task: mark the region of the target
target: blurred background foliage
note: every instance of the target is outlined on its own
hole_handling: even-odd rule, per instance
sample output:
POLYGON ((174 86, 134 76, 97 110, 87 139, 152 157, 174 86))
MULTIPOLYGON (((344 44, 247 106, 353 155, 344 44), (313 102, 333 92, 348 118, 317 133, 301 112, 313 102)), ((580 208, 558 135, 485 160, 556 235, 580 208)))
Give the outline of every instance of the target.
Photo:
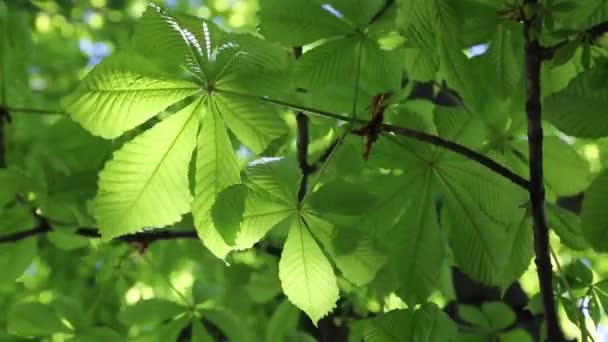
MULTIPOLYGON (((55 335, 48 340, 59 341, 70 339, 74 328, 81 332, 76 338, 83 341, 138 340, 166 341, 169 336, 181 336, 184 340, 201 332, 187 321, 203 314, 206 329, 217 341, 227 337, 233 340, 300 341, 315 340, 311 336, 322 331, 312 327, 310 321, 282 297, 277 275, 278 252, 269 244, 235 255, 228 265, 214 257, 196 240, 163 241, 152 244, 143 254, 131 245, 118 242, 108 244, 71 234, 76 227, 95 226, 87 211, 88 202, 95 193, 97 173, 112 151, 130 136, 109 142, 93 136, 59 112, 59 99, 71 90, 84 75, 104 58, 130 42, 136 21, 149 3, 143 0, 5 0, 0 3, 0 35, 5 47, 0 53, 2 102, 6 107, 33 111, 14 110, 6 133, 9 146, 5 157, 11 168, 0 170, 0 184, 5 188, 0 199, 0 233, 4 234, 34 228, 38 223, 27 213, 10 203, 21 200, 44 212, 52 221, 55 231, 40 239, 27 239, 0 247, 0 341, 20 340, 6 332, 31 331, 30 323, 42 331, 56 331, 59 323, 66 331, 55 335), (148 307, 132 306, 141 300, 148 300, 148 307), (185 319, 168 322, 168 318, 183 315, 185 319), (25 194, 26 198, 3 195, 7 193, 25 194), (128 308, 141 311, 124 314, 128 308)), ((255 0, 165 0, 158 3, 176 11, 210 19, 224 29, 232 31, 256 31, 258 5, 255 0)), ((378 279, 378 286, 352 290, 341 302, 334 317, 339 325, 349 324, 349 310, 361 317, 392 307, 403 307, 403 303, 394 295, 383 293, 378 279)), ((599 254, 574 251, 561 245, 559 238, 552 236, 552 243, 563 265, 571 265, 573 274, 592 274, 596 280, 608 278, 608 258, 599 254)), ((579 139, 572 142, 592 173, 608 166, 608 139, 589 141, 579 139)), ((520 282, 528 294, 538 293, 536 274, 532 264, 520 282)), ((606 333, 604 316, 597 335, 599 341, 606 333)), ((451 299, 437 294, 432 299, 440 305, 451 299)), ((177 226, 190 229, 193 225, 186 219, 177 226)), ((449 271, 445 270, 442 280, 449 287, 449 271)), ((577 328, 571 323, 565 329, 573 331, 577 328)), ((590 302, 588 314, 592 314, 594 304, 590 302)), ((357 324, 351 326, 356 339, 357 324)))

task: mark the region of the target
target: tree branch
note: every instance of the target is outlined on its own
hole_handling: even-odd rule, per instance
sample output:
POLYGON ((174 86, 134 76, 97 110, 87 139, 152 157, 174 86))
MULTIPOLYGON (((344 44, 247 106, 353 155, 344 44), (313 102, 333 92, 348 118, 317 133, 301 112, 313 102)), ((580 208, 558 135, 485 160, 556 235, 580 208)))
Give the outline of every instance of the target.
POLYGON ((411 138, 450 150, 482 165, 494 172, 508 179, 513 183, 526 190, 530 189, 530 183, 525 179, 511 171, 502 165, 487 157, 477 152, 455 142, 443 139, 437 136, 420 131, 388 124, 383 124, 381 128, 384 132, 388 132, 411 138))
MULTIPOLYGON (((164 240, 187 239, 197 239, 199 238, 195 230, 159 230, 157 231, 149 231, 136 233, 122 236, 115 239, 113 241, 128 242, 135 242, 147 244, 158 241, 164 240)), ((14 243, 27 238, 46 234, 55 231, 46 220, 42 219, 39 225, 35 228, 28 230, 17 232, 3 236, 0 236, 0 244, 14 243)), ((82 237, 89 238, 100 238, 101 236, 97 228, 78 228, 74 233, 82 237)))
MULTIPOLYGON (((525 106, 527 118, 529 155, 529 166, 530 182, 529 195, 531 203, 534 228, 534 238, 535 260, 546 321, 548 339, 552 342, 561 342, 565 340, 557 315, 553 291, 552 270, 549 242, 549 230, 546 220, 544 205, 545 205, 545 195, 543 169, 543 132, 541 124, 541 67, 543 55, 543 50, 537 38, 532 38, 533 23, 534 19, 524 18, 525 62, 526 88, 526 99, 525 106)), ((524 5, 536 4, 538 0, 525 0, 524 5)))
MULTIPOLYGON (((608 20, 607 22, 603 22, 595 25, 589 29, 585 30, 586 35, 588 36, 591 41, 594 41, 600 37, 608 32, 608 20)), ((565 40, 555 45, 548 47, 541 47, 542 60, 549 60, 553 58, 557 50, 558 50, 569 42, 569 40, 565 40)))
MULTIPOLYGON (((299 204, 305 198, 308 186, 308 179, 311 172, 308 162, 309 134, 309 118, 301 111, 297 111, 296 114, 297 131, 296 146, 296 151, 298 163, 302 176, 297 193, 297 199, 299 204)), ((302 47, 294 47, 293 50, 295 58, 298 59, 302 54, 302 47)))
MULTIPOLYGON (((455 142, 446 140, 434 135, 412 129, 386 124, 381 127, 383 131, 408 137, 444 148, 477 162, 494 172, 508 179, 515 184, 527 190, 529 187, 529 182, 488 157, 455 142)), ((222 92, 238 96, 253 98, 310 114, 322 117, 335 119, 341 121, 365 125, 369 124, 370 121, 342 115, 295 104, 290 103, 280 100, 274 99, 264 96, 260 97, 255 95, 237 92, 231 90, 217 89, 218 92, 222 92)))

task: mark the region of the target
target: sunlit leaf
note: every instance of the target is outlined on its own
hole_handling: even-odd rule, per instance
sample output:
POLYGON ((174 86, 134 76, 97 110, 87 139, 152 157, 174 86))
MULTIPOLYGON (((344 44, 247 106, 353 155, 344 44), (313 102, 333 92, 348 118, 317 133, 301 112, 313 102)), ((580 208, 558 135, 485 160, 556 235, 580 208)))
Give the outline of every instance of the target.
POLYGON ((192 198, 189 188, 188 170, 192 153, 195 147, 201 105, 201 100, 195 102, 168 118, 158 123, 151 129, 141 134, 114 153, 113 157, 105 166, 99 177, 99 188, 94 207, 94 213, 104 239, 108 239, 150 227, 162 227, 179 221, 182 215, 188 212, 192 198))

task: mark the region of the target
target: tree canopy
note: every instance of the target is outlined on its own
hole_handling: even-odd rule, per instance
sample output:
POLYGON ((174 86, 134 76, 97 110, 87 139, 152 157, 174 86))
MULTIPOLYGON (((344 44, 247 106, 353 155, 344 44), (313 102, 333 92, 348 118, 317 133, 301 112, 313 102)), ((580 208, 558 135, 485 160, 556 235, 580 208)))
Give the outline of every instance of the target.
POLYGON ((605 336, 608 308, 608 137, 608 0, 169 0, 8 0, 0 2, 0 308, 0 341, 366 341, 600 341, 605 336))

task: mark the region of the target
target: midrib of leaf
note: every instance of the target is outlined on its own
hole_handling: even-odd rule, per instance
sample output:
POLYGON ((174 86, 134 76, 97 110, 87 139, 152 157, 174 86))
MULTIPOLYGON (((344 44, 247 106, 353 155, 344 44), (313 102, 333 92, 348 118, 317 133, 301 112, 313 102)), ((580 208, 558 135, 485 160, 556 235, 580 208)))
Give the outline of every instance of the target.
POLYGON ((217 85, 221 84, 221 77, 222 77, 224 73, 233 62, 240 54, 243 51, 241 50, 242 51, 237 51, 234 55, 230 57, 228 61, 226 62, 222 68, 216 75, 214 79, 215 79, 215 84, 217 85))
POLYGON ((356 65, 355 78, 355 82, 353 98, 353 102, 351 110, 351 114, 353 118, 357 118, 356 114, 356 110, 358 99, 359 92, 358 90, 360 81, 361 67, 363 47, 363 41, 364 37, 360 38, 358 42, 358 52, 356 65))
MULTIPOLYGON (((491 213, 487 211, 486 210, 483 206, 479 205, 477 206, 476 206, 489 220, 498 225, 501 226, 505 224, 505 222, 502 222, 498 219, 491 213)), ((456 171, 459 171, 463 173, 466 173, 466 169, 464 169, 453 164, 449 166, 449 167, 456 171)))
MULTIPOLYGON (((219 149, 216 147, 220 145, 219 137, 220 135, 215 132, 214 136, 215 140, 214 157, 215 162, 214 163, 214 171, 215 175, 214 176, 216 184, 215 183, 216 189, 214 189, 216 192, 216 197, 218 192, 217 185, 217 180, 221 178, 220 177, 219 175, 220 171, 216 164, 220 157, 219 154, 219 149)), ((213 101, 211 97, 209 99, 211 108, 211 115, 215 116, 214 113, 219 113, 219 109, 216 103, 213 101)), ((220 118, 218 114, 217 117, 214 117, 214 120, 220 120, 220 118)), ((214 197, 212 201, 216 201, 214 197)), ((223 121, 222 120, 222 125, 224 125, 223 121)), ((215 131, 215 126, 214 129, 215 131)))
MULTIPOLYGON (((336 152, 346 137, 350 132, 354 123, 350 121, 347 128, 344 132, 339 138, 335 146, 331 152, 328 157, 321 166, 317 175, 313 181, 311 185, 311 189, 314 189, 320 180, 329 163, 333 158, 335 156, 336 152)), ((362 38, 359 42, 359 53, 358 60, 356 64, 356 77, 354 87, 353 105, 351 111, 351 115, 354 120, 356 120, 356 110, 358 98, 358 92, 360 80, 360 75, 362 58, 362 45, 363 43, 362 38)), ((307 191, 302 199, 299 203, 300 207, 307 201, 308 197, 311 192, 307 191)))
MULTIPOLYGON (((233 113, 235 118, 239 119, 239 123, 240 122, 246 126, 252 131, 259 133, 255 125, 254 125, 250 122, 247 121, 249 120, 242 120, 239 115, 236 115, 236 113, 233 113)), ((222 98, 218 96, 214 96, 213 98, 212 96, 212 100, 220 113, 222 112, 219 108, 220 103, 222 105, 224 109, 226 109, 231 108, 226 105, 222 98)))
MULTIPOLYGON (((269 195, 287 206, 294 204, 296 199, 295 198, 295 193, 294 196, 294 203, 290 202, 288 198, 286 197, 280 196, 270 192, 271 191, 266 191, 269 195)), ((278 178, 279 177, 275 176, 275 173, 272 169, 266 162, 260 164, 267 170, 269 174, 273 175, 273 178, 278 179, 278 178)), ((283 193, 282 189, 280 189, 281 193, 281 195, 287 195, 283 193)))
MULTIPOLYGON (((404 144, 396 137, 385 133, 382 135, 388 138, 394 143, 405 150, 410 153, 414 156, 418 158, 422 162, 427 162, 428 160, 415 151, 415 150, 404 144)), ((438 152, 434 152, 435 155, 438 152)))
POLYGON ((507 71, 504 65, 504 61, 502 57, 505 55, 505 51, 506 39, 505 37, 507 33, 500 29, 498 38, 495 42, 497 46, 497 53, 496 58, 498 59, 497 63, 499 67, 498 73, 499 77, 499 84, 505 89, 509 82, 508 76, 511 75, 507 71))
POLYGON ((186 90, 190 90, 201 89, 198 87, 173 87, 171 88, 139 88, 135 89, 131 88, 127 89, 112 89, 90 88, 84 88, 93 91, 91 92, 104 93, 125 93, 136 92, 159 91, 173 91, 186 90))
MULTIPOLYGON (((403 184, 399 187, 393 192, 382 200, 377 202, 377 203, 372 211, 377 210, 393 200, 400 193, 407 187, 410 185, 415 182, 415 177, 411 177, 410 181, 403 184)), ((400 216, 401 216, 406 209, 403 209, 400 214, 400 216)))
POLYGON ((310 278, 308 272, 308 265, 306 261, 306 255, 304 245, 302 227, 302 218, 298 215, 296 219, 298 220, 298 224, 299 234, 301 249, 302 253, 301 253, 304 266, 304 271, 306 279, 306 290, 309 304, 313 303, 312 298, 310 291, 311 286, 310 282, 310 278))
POLYGON ((245 215, 244 214, 243 219, 248 218, 253 218, 271 215, 279 214, 284 213, 288 213, 292 212, 296 210, 296 208, 286 208, 288 209, 276 210, 276 211, 260 213, 256 214, 245 215))
MULTIPOLYGON (((470 211, 466 207, 463 203, 461 199, 457 194, 457 193, 448 181, 444 177, 441 170, 434 169, 437 171, 435 173, 445 186, 449 189, 453 196, 457 201, 462 210, 473 224, 472 225, 477 233, 476 235, 480 237, 485 246, 484 250, 487 250, 488 243, 483 232, 483 228, 478 226, 476 222, 473 218, 474 217, 470 211)), ((495 270, 499 270, 498 262, 493 257, 492 253, 483 253, 487 255, 492 265, 495 270)))
MULTIPOLYGON (((425 201, 422 205, 421 209, 418 214, 417 220, 415 222, 416 224, 415 235, 413 239, 415 241, 419 241, 418 236, 419 238, 422 229, 428 229, 428 227, 421 227, 422 220, 426 212, 424 209, 424 205, 426 204, 428 195, 427 192, 429 189, 429 183, 431 174, 430 170, 427 170, 426 175, 424 181, 424 192, 422 195, 425 201)), ((414 262, 418 260, 412 259, 407 262, 409 267, 405 268, 409 274, 414 267, 414 262)), ((416 256, 418 255, 419 245, 420 247, 421 243, 415 243, 414 251, 413 255, 416 256)))
POLYGON ((137 195, 135 199, 131 202, 129 206, 123 213, 131 211, 141 197, 152 180, 153 179, 171 150, 185 129, 197 113, 200 106, 204 99, 202 98, 198 100, 199 102, 193 110, 188 119, 180 129, 169 146, 163 154, 160 160, 154 168, 152 172, 137 195))
MULTIPOLYGON (((171 29, 178 31, 178 32, 189 51, 194 61, 197 65, 201 73, 204 68, 202 64, 200 59, 201 55, 196 50, 191 43, 186 37, 187 36, 185 31, 177 20, 177 19, 161 10, 159 12, 159 7, 153 4, 152 5, 157 11, 163 20, 169 25, 171 29)), ((200 79, 198 74, 190 68, 187 69, 196 77, 200 79)), ((196 37, 197 36, 192 35, 192 39, 194 39, 200 46, 200 43, 196 37)), ((199 76, 204 77, 203 81, 207 80, 204 74, 199 76)))

